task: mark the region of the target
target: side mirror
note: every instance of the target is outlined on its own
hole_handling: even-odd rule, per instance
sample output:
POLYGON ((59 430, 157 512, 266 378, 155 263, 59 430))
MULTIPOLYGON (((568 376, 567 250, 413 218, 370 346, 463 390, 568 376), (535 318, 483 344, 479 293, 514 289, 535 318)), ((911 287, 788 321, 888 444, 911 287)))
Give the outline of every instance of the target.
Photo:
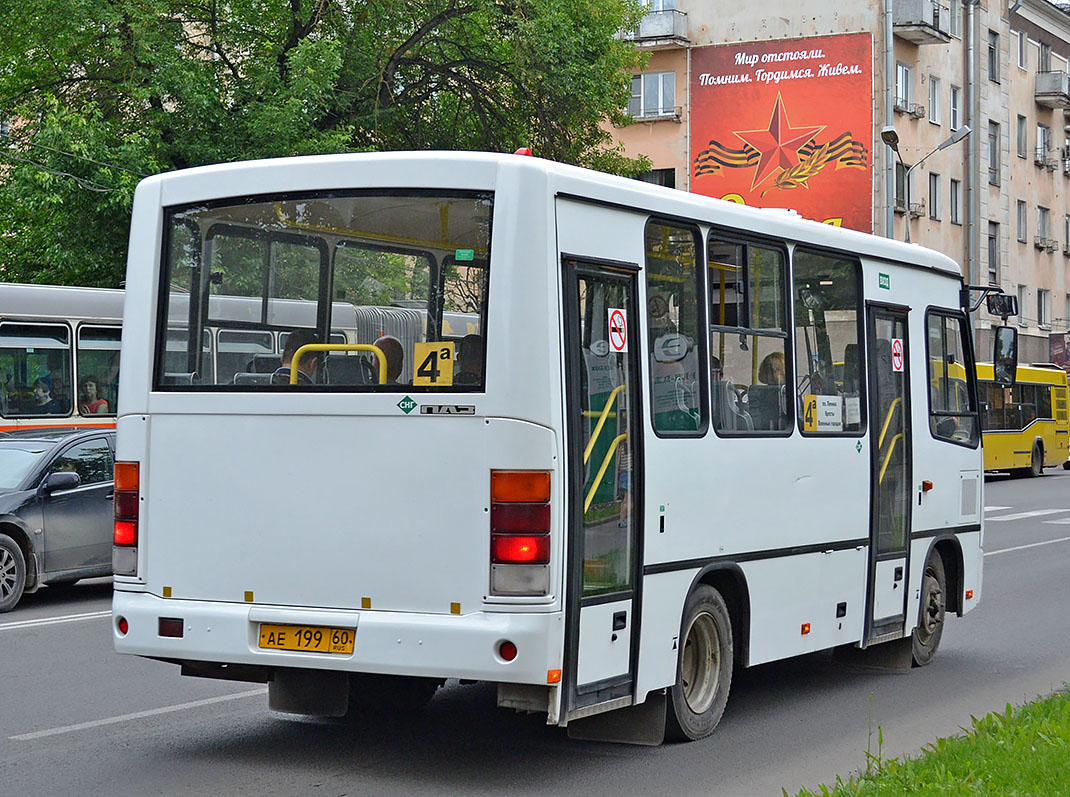
POLYGON ((74 472, 64 471, 50 473, 42 483, 40 489, 41 493, 45 495, 64 490, 73 489, 80 486, 80 478, 78 474, 74 472))
POLYGON ((1009 387, 1015 384, 1018 354, 1017 349, 1017 329, 1009 326, 1003 326, 994 329, 993 352, 992 358, 994 374, 994 382, 1003 387, 1009 387))
POLYGON ((999 316, 1004 319, 1010 316, 1017 315, 1019 310, 1017 296, 1001 293, 988 294, 985 299, 988 312, 993 315, 999 316))

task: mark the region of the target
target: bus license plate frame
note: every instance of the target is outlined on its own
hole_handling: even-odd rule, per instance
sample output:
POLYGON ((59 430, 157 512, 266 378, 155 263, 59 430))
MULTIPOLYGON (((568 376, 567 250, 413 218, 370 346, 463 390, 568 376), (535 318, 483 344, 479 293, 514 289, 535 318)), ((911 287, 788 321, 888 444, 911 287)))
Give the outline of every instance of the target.
POLYGON ((258 632, 258 648, 262 650, 277 650, 307 653, 353 655, 355 640, 355 628, 268 623, 261 623, 258 632), (317 638, 316 633, 322 635, 317 638))

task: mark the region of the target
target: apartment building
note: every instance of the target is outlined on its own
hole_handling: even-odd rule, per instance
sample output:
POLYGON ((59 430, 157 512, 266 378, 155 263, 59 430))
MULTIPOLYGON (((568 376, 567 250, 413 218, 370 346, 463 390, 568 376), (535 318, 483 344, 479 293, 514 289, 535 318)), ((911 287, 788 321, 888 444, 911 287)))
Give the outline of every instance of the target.
MULTIPOLYGON (((630 154, 646 154, 653 160, 652 182, 756 206, 793 208, 808 218, 920 243, 956 258, 970 284, 996 284, 1019 297, 1021 361, 1045 361, 1070 348, 1070 145, 1070 9, 1042 0, 963 2, 956 0, 846 0, 836 4, 804 0, 788 14, 769 0, 752 4, 703 3, 696 0, 652 0, 637 30, 622 34, 651 55, 643 74, 634 75, 629 113, 637 123, 613 130, 630 154), (971 129, 969 136, 953 141, 963 125, 971 129)), ((978 350, 989 349, 993 320, 978 312, 978 350)))

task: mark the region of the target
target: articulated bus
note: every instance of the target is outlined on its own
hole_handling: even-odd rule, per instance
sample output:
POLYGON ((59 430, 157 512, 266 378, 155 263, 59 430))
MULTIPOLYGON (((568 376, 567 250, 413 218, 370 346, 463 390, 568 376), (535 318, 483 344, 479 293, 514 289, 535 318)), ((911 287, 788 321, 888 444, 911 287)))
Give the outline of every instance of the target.
POLYGON ((20 284, 0 284, 0 431, 47 426, 114 426, 117 406, 123 290, 20 284))
POLYGON ((993 382, 993 363, 978 362, 977 367, 978 390, 980 395, 985 472, 1008 471, 1027 476, 1040 476, 1044 467, 1067 465, 1070 436, 1067 372, 1054 364, 1036 363, 1029 366, 1018 364, 1016 381, 1013 386, 1006 387, 993 382))
POLYGON ((933 251, 826 225, 519 155, 424 152, 324 156, 209 166, 147 178, 136 190, 130 239, 117 459, 113 631, 117 651, 176 663, 185 675, 267 682, 270 708, 299 714, 339 716, 386 705, 401 711, 429 700, 446 678, 493 681, 500 706, 540 713, 575 736, 651 742, 705 737, 723 715, 734 669, 827 649, 869 648, 901 666, 928 664, 937 651, 946 614, 969 613, 981 599, 983 469, 971 335, 959 266, 933 251), (379 354, 370 329, 346 344, 332 340, 332 303, 352 305, 360 318, 390 304, 412 310, 422 326, 406 343, 399 379, 335 368, 284 384, 249 381, 210 365, 204 342, 226 299, 259 291, 260 311, 239 328, 266 338, 295 331, 272 310, 287 299, 315 303, 316 312, 298 325, 317 339, 295 352, 294 362, 379 354), (961 397, 938 375, 964 363, 961 397))

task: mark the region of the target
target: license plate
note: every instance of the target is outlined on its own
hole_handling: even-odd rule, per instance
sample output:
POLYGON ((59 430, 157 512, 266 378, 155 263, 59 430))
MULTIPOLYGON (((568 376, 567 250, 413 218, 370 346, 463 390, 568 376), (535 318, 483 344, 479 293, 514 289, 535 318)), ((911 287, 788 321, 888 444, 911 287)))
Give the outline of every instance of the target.
POLYGON ((286 650, 306 652, 352 654, 354 650, 355 630, 343 628, 269 624, 261 624, 259 634, 259 648, 286 650))

